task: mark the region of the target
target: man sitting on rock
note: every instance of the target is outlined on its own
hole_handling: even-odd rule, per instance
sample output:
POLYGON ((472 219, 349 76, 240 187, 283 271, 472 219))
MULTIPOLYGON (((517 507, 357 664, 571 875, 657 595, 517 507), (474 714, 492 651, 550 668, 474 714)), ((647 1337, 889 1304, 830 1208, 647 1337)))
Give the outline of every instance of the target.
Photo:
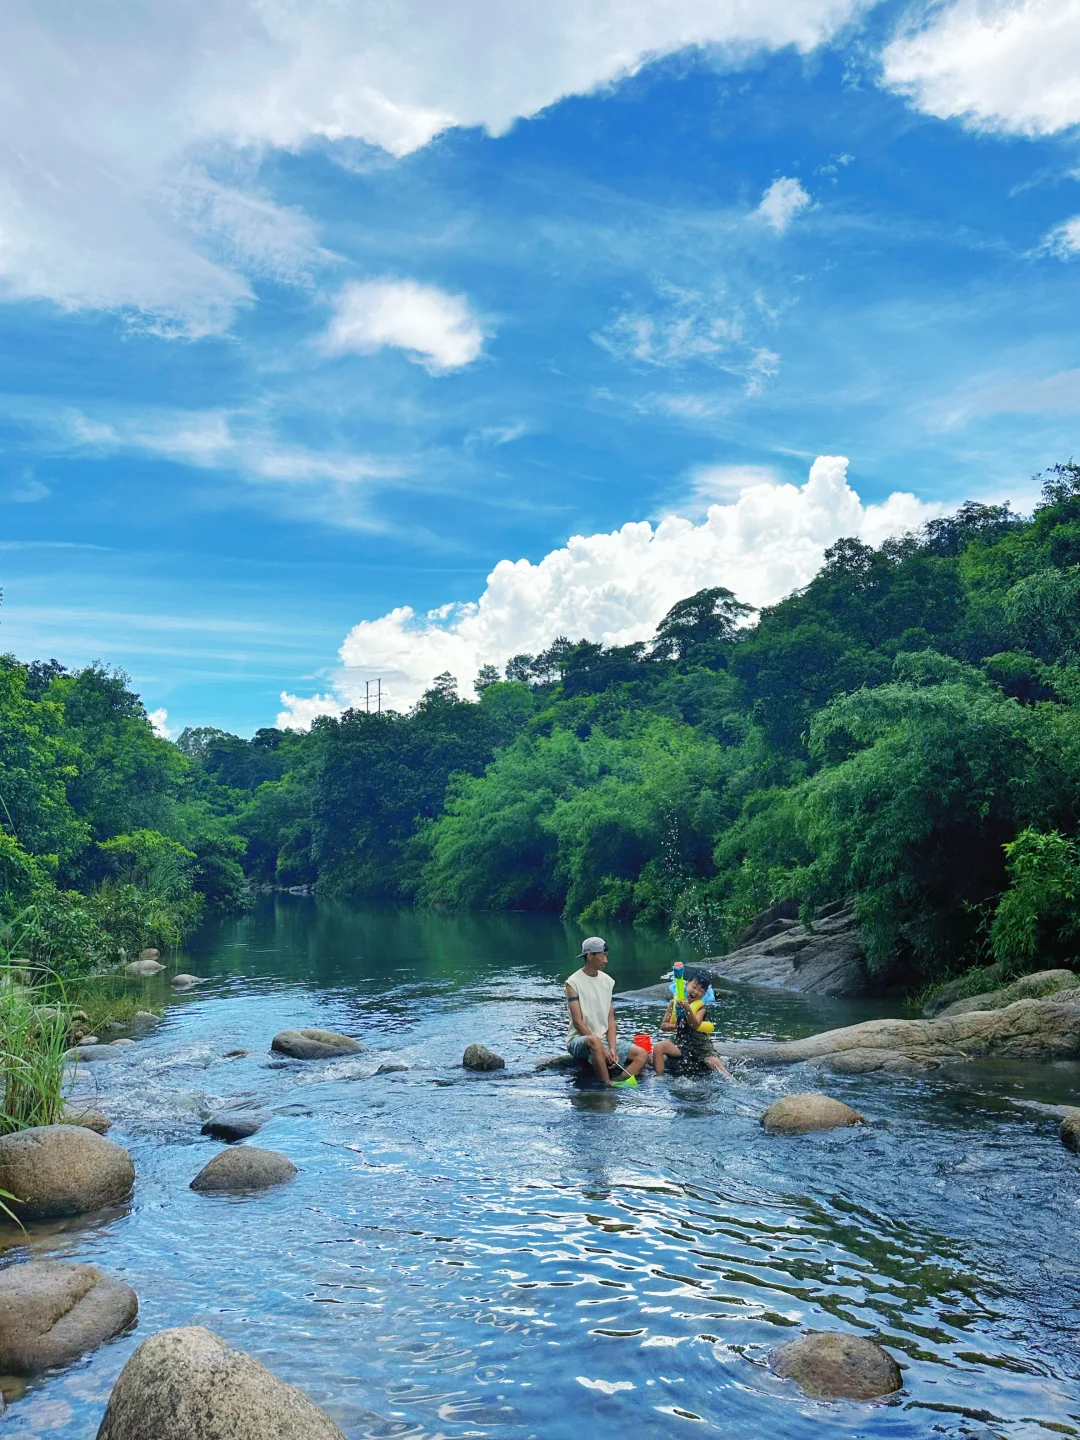
POLYGON ((637 1077, 648 1059, 646 1051, 628 1042, 619 1043, 617 1039, 617 1023, 611 999, 615 982, 605 973, 608 962, 607 944, 601 937, 590 937, 583 942, 581 953, 582 967, 565 981, 565 993, 569 1009, 568 1051, 579 1062, 588 1061, 602 1082, 614 1086, 637 1086, 637 1077), (612 1078, 611 1070, 616 1069, 616 1078, 612 1078))

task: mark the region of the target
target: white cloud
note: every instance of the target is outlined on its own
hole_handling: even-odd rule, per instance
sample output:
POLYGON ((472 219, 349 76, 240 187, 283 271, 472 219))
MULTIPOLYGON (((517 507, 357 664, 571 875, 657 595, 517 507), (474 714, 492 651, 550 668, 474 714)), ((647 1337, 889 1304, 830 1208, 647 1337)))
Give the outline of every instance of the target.
POLYGON ((960 0, 931 12, 931 20, 921 28, 898 35, 883 53, 884 80, 924 111, 941 118, 959 118, 973 127, 1036 136, 1056 133, 1080 122, 1080 0, 960 0))
POLYGON ((11 502, 22 504, 36 503, 48 497, 51 493, 50 487, 36 477, 32 469, 28 468, 22 472, 20 479, 7 488, 6 497, 11 502))
POLYGON ((285 708, 277 715, 275 723, 278 729, 308 730, 315 718, 325 715, 341 716, 346 706, 328 695, 317 695, 310 697, 299 697, 283 691, 280 697, 281 703, 285 708))
POLYGON ((1047 237, 1044 247, 1064 260, 1080 255, 1080 215, 1077 215, 1053 229, 1047 237))
POLYGON ((325 348, 334 353, 352 352, 369 353, 385 347, 400 348, 434 374, 466 366, 479 356, 485 336, 465 297, 444 292, 438 288, 408 280, 381 279, 347 284, 336 298, 335 313, 324 339, 325 348))
POLYGON ((167 740, 172 738, 172 730, 168 725, 168 711, 164 708, 159 708, 147 713, 147 717, 155 735, 167 740))
POLYGON ((811 198, 798 180, 790 177, 780 177, 767 188, 757 209, 753 212, 754 216, 768 224, 778 232, 783 233, 798 214, 811 204, 811 198))
POLYGON ((102 10, 74 0, 7 0, 0 68, 0 297, 46 299, 66 308, 130 309, 161 330, 197 336, 227 328, 237 307, 251 303, 253 273, 301 279, 320 258, 310 223, 262 194, 240 162, 271 146, 296 151, 315 138, 363 141, 400 157, 452 125, 482 126, 496 134, 567 95, 590 91, 638 69, 648 59, 691 46, 721 46, 738 55, 789 45, 808 52, 867 5, 868 0, 712 0, 557 0, 511 7, 492 0, 386 0, 378 5, 355 0, 232 0, 123 0, 102 10))
POLYGON ((615 532, 574 537, 538 562, 502 560, 494 569, 478 602, 443 606, 420 617, 408 605, 352 627, 339 652, 343 667, 334 681, 334 696, 303 700, 283 696, 287 709, 277 723, 309 725, 312 713, 339 713, 341 705, 363 703, 364 683, 381 676, 388 703, 399 710, 416 700, 437 674, 447 670, 457 676, 465 693, 483 663, 501 664, 516 652, 538 652, 559 634, 617 645, 648 638, 675 601, 709 585, 724 584, 744 601, 761 606, 808 582, 820 566, 825 548, 841 535, 859 535, 872 544, 916 527, 945 507, 923 503, 909 493, 895 493, 879 504, 865 505, 847 483, 847 459, 822 455, 814 462, 806 483, 798 487, 751 468, 736 498, 710 505, 701 524, 674 514, 657 523, 631 522, 615 532))

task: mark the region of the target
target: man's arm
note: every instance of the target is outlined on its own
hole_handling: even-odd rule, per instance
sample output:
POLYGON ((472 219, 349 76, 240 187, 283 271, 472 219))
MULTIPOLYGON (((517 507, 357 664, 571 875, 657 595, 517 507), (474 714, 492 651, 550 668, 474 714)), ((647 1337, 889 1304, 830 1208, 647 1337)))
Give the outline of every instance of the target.
POLYGON ((579 1033, 583 1035, 587 1035, 591 1033, 587 1027, 582 1014, 579 997, 575 996, 568 997, 569 1010, 572 1022, 579 1033))
POLYGON ((609 1010, 607 1026, 607 1047, 610 1059, 614 1060, 616 1056, 617 1022, 614 1010, 613 1005, 609 1005, 609 1010))

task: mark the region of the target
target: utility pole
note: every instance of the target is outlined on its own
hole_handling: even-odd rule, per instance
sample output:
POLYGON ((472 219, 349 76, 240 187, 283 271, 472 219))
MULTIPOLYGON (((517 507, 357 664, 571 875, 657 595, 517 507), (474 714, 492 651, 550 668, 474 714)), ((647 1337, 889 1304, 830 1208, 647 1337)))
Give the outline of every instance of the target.
MULTIPOLYGON (((365 681, 365 709, 366 713, 370 713, 370 681, 365 681)), ((381 676, 376 680, 377 688, 377 714, 381 715, 381 676)))

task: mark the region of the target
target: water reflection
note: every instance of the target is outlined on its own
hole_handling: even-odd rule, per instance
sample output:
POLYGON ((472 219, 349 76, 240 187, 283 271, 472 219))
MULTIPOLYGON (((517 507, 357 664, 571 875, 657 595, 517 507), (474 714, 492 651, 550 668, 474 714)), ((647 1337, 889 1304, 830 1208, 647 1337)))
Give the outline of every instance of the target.
MULTIPOLYGON (((873 1127, 790 1141, 763 1136, 758 1116, 779 1092, 808 1087, 798 1071, 650 1083, 616 1095, 562 1072, 534 1072, 531 1061, 562 1043, 558 980, 569 969, 581 935, 550 917, 463 917, 318 909, 303 902, 272 908, 205 938, 183 965, 214 978, 119 1062, 86 1075, 138 1165, 136 1201, 123 1213, 32 1229, 32 1252, 88 1259, 124 1276, 141 1296, 141 1329, 65 1372, 36 1380, 5 1421, 12 1436, 90 1437, 113 1379, 138 1338, 165 1324, 205 1323, 307 1390, 351 1437, 581 1437, 579 1433, 669 1435, 688 1425, 736 1437, 1041 1435, 1080 1432, 1075 1332, 1080 1306, 1075 1247, 1077 1162, 1057 1145, 1050 1118, 1003 1099, 1023 1077, 983 1068, 956 1082, 830 1076, 828 1087, 872 1118, 873 1127), (905 1391, 879 1407, 811 1403, 765 1367, 769 1349, 804 1328, 841 1328, 883 1339, 904 1366, 905 1391), (186 1185, 217 1146, 197 1133, 203 1112, 243 1098, 273 1112, 257 1143, 287 1152, 301 1170, 292 1186, 249 1199, 194 1195, 186 1185), (357 1031, 371 1047, 364 1055, 309 1065, 272 1060, 266 1047, 275 1030, 304 1023, 357 1031), (465 1042, 482 1040, 508 1057, 507 1071, 475 1077, 459 1069, 465 1042), (410 1068, 378 1074, 390 1055, 410 1068)), ((788 1035, 844 1019, 841 1008, 745 993, 722 1011, 726 1032, 788 1035)), ((652 982, 673 956, 659 939, 613 933, 613 969, 627 988, 652 982)))

